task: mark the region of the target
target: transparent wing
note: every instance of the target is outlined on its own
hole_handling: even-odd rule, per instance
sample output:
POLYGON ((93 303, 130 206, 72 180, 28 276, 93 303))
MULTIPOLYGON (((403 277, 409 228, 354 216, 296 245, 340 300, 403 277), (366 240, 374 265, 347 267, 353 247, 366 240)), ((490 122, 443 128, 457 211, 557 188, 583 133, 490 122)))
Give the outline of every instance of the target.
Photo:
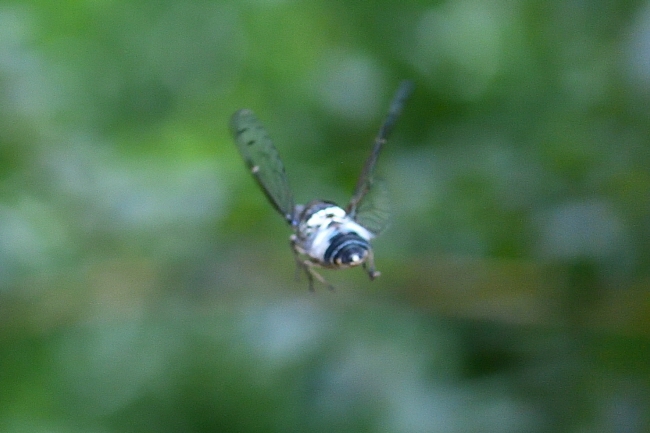
POLYGON ((350 202, 347 208, 347 212, 356 220, 367 228, 374 232, 371 227, 364 225, 361 220, 365 219, 369 220, 374 218, 381 220, 380 214, 386 214, 386 220, 382 223, 379 231, 383 229, 388 219, 389 211, 378 211, 382 206, 376 205, 382 201, 386 202, 384 206, 388 209, 388 201, 386 189, 378 188, 378 191, 368 194, 374 187, 375 182, 373 178, 375 166, 379 155, 383 146, 386 142, 401 112, 406 101, 412 92, 414 87, 412 81, 402 81, 399 86, 390 105, 388 114, 382 125, 376 138, 370 155, 366 161, 350 202), (371 201, 365 205, 366 196, 371 201), (373 211, 378 215, 372 216, 373 211), (376 209, 371 212, 370 209, 376 209))
POLYGON ((379 234, 386 229, 389 224, 391 216, 391 210, 388 190, 384 181, 381 179, 373 178, 370 184, 368 192, 358 206, 355 218, 356 221, 375 235, 379 234))
POLYGON ((291 224, 294 211, 294 200, 288 182, 283 164, 276 149, 263 126, 251 110, 241 109, 233 114, 230 121, 230 129, 242 157, 261 188, 275 209, 291 224))

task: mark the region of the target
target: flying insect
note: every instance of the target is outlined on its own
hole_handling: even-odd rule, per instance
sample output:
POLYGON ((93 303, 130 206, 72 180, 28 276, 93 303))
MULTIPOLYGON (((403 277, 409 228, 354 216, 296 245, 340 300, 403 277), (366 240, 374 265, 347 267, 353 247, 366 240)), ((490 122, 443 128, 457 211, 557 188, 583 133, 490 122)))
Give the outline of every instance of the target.
POLYGON ((307 275, 310 291, 314 291, 314 278, 329 288, 333 288, 315 268, 340 269, 362 266, 372 281, 381 274, 375 268, 373 251, 370 241, 384 230, 388 222, 389 216, 385 190, 374 178, 374 172, 378 157, 414 87, 412 81, 402 81, 399 86, 390 105, 388 113, 376 136, 372 150, 364 165, 351 199, 345 209, 329 201, 315 200, 305 205, 295 204, 283 164, 276 149, 265 128, 250 109, 240 109, 233 114, 230 121, 230 130, 240 153, 252 175, 271 204, 290 226, 293 232, 290 238, 290 244, 297 264, 307 275))

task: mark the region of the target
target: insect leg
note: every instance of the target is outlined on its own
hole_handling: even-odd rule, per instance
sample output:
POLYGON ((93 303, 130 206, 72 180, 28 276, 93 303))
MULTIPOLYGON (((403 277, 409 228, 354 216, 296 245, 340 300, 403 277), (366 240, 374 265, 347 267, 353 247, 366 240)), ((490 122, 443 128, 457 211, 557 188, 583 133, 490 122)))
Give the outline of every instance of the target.
POLYGON ((368 249, 368 256, 366 260, 363 264, 364 269, 368 274, 371 281, 380 276, 382 274, 378 271, 376 271, 374 263, 374 254, 372 249, 368 249))
POLYGON ((329 290, 334 291, 334 286, 332 285, 314 269, 314 264, 308 260, 303 261, 304 268, 308 275, 310 282, 310 290, 314 292, 313 285, 313 278, 316 277, 322 284, 326 286, 329 290))
POLYGON ((300 256, 303 254, 297 245, 297 243, 294 236, 292 236, 290 241, 295 260, 298 268, 303 270, 307 276, 309 284, 309 289, 312 293, 314 290, 314 277, 330 290, 334 290, 334 287, 321 276, 313 267, 318 266, 308 259, 304 259, 300 256))

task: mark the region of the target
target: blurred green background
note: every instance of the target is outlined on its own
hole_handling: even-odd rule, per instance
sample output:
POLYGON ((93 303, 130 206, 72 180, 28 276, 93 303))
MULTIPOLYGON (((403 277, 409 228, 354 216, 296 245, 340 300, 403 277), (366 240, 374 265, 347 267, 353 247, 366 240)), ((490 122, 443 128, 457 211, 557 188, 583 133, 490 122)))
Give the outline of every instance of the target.
POLYGON ((143 432, 648 432, 650 423, 650 3, 638 1, 570 0, 324 1, 259 0, 237 1, 0 1, 0 432, 143 432), (296 281, 287 228, 254 184, 230 138, 227 125, 231 112, 251 107, 264 122, 282 155, 298 203, 318 198, 346 203, 399 80, 409 78, 417 87, 380 159, 379 171, 389 187, 394 209, 391 228, 374 243, 379 279, 371 283, 360 269, 324 273, 338 290, 308 293, 305 278, 296 281))

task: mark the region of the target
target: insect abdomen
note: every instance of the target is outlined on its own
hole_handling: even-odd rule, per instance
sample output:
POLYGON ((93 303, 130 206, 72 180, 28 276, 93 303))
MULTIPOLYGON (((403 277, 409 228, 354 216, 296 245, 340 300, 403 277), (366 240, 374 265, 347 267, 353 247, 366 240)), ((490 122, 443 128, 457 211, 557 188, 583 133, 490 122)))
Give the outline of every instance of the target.
POLYGON ((325 262, 330 264, 354 266, 363 262, 367 256, 370 246, 368 241, 355 232, 340 233, 332 237, 330 244, 325 253, 323 258, 325 262))

